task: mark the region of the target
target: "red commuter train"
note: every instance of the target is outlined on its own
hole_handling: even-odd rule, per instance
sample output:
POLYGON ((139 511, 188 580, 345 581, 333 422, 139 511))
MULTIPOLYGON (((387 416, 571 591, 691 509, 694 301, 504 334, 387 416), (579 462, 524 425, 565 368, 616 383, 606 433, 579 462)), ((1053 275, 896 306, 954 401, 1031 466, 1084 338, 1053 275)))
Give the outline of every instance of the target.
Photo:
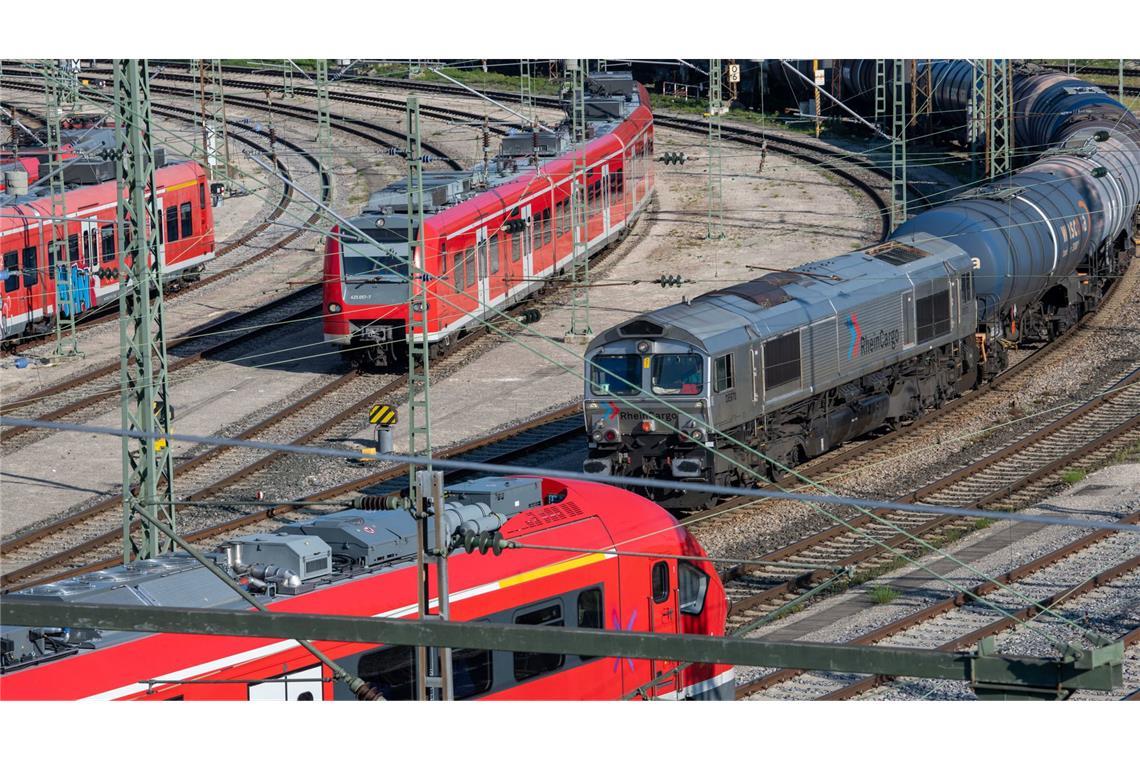
MULTIPOLYGON (((0 220, 0 261, 3 267, 0 290, 0 336, 5 342, 52 330, 57 309, 81 315, 118 297, 120 260, 115 232, 116 184, 114 179, 68 189, 65 194, 66 222, 55 221, 55 247, 51 246, 53 219, 52 199, 46 194, 2 198, 0 220)), ((163 166, 155 170, 159 212, 159 257, 164 282, 193 279, 215 255, 214 220, 206 174, 196 162, 184 161, 163 166)))
MULTIPOLYGON (((572 182, 583 173, 588 227, 586 255, 591 255, 624 235, 647 205, 653 190, 653 121, 647 91, 626 72, 600 72, 589 75, 585 107, 590 136, 584 148, 584 175, 580 166, 582 151, 572 150, 567 124, 552 132, 513 131, 504 137, 498 157, 467 171, 424 172, 424 221, 413 226, 422 242, 422 260, 416 262, 428 275, 428 340, 434 355, 446 352, 460 333, 493 309, 502 310, 529 296, 574 263, 575 250, 571 206, 572 182)), ((326 341, 342 346, 351 362, 367 366, 388 366, 404 358, 408 316, 407 184, 403 180, 374 193, 362 214, 349 221, 370 239, 334 227, 327 243, 324 264, 324 331, 326 341)))
MULTIPOLYGON (((446 522, 453 533, 500 531, 504 538, 525 544, 576 549, 572 552, 510 547, 499 556, 457 550, 448 558, 450 617, 456 620, 723 636, 728 603, 718 575, 693 537, 669 513, 648 500, 613 487, 571 480, 520 478, 482 478, 446 490, 446 522), (608 549, 673 556, 662 558, 601 553, 608 549)), ((277 700, 353 699, 350 690, 295 641, 184 634, 146 634, 72 629, 1 626, 0 699, 277 700)), ((294 524, 279 532, 234 539, 211 556, 252 592, 261 594, 271 611, 404 618, 416 616, 415 524, 408 512, 349 510, 294 524)), ((456 699, 619 699, 638 690, 653 698, 716 700, 733 698, 735 677, 731 666, 457 648, 452 655, 456 699)), ((246 603, 190 557, 176 554, 16 592, 12 595, 73 602, 243 609, 246 603)), ((324 654, 392 700, 414 698, 413 647, 314 641, 324 654)))

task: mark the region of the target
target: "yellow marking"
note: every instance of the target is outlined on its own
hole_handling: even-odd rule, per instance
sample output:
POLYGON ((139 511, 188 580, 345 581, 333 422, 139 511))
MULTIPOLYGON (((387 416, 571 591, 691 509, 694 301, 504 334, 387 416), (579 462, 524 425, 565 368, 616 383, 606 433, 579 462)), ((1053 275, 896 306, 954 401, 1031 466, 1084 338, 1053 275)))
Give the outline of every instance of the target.
POLYGON ((587 566, 607 559, 610 555, 599 553, 590 554, 526 572, 500 580, 498 584, 501 589, 587 566))
POLYGON ((198 185, 197 180, 193 180, 176 185, 172 186, 168 186, 164 188, 164 192, 169 192, 182 189, 193 186, 198 185))
POLYGON ((650 357, 644 357, 643 360, 643 368, 648 369, 650 366, 650 357))

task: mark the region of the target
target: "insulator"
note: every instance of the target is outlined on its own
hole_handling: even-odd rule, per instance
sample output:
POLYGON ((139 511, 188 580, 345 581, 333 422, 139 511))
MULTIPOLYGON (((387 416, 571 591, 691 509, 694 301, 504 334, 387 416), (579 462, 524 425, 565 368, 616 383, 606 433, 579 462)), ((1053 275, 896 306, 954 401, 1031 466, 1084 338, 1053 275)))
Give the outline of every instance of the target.
POLYGON ((388 510, 399 509, 404 506, 404 499, 398 495, 390 494, 385 496, 365 495, 356 497, 353 502, 355 508, 363 510, 388 510))
POLYGON ((532 324, 541 320, 541 312, 537 309, 525 309, 520 316, 520 321, 524 324, 532 324))

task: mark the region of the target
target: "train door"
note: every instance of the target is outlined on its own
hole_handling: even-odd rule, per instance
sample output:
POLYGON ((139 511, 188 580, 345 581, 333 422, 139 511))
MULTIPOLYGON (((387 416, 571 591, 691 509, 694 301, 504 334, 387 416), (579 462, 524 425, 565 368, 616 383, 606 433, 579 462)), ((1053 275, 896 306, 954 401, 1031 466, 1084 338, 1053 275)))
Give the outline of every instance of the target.
POLYGON ((533 249, 531 208, 529 204, 521 208, 521 218, 525 226, 524 230, 520 237, 522 243, 523 273, 524 281, 529 283, 534 274, 533 249))
MULTIPOLYGON (((676 564, 667 560, 660 560, 651 565, 651 591, 649 600, 650 610, 649 618, 651 631, 657 633, 676 634, 678 629, 675 586, 676 564)), ((677 668, 678 662, 667 660, 652 660, 650 674, 655 684, 649 691, 650 699, 674 694, 679 683, 677 668)))
POLYGON ((604 236, 609 233, 611 225, 611 211, 610 206, 611 200, 610 187, 609 183, 610 177, 609 167, 606 163, 601 166, 601 176, 600 191, 599 195, 602 212, 602 232, 604 236))
POLYGON ((248 700, 253 701, 323 701, 324 682, 322 667, 319 665, 249 685, 248 700))
POLYGON ((114 286, 107 287, 97 273, 101 269, 100 248, 100 232, 97 218, 80 220, 82 255, 82 263, 72 272, 76 289, 76 302, 85 310, 97 305, 99 297, 114 289, 114 286))
POLYGON ((478 303, 475 310, 479 312, 483 311, 490 300, 487 227, 483 226, 476 229, 477 291, 478 303))

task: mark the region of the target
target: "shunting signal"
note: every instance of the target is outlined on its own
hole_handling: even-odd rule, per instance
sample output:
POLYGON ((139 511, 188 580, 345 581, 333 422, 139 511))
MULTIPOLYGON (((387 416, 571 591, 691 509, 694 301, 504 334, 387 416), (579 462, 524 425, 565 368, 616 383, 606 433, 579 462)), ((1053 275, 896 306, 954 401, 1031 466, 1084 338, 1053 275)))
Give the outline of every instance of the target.
POLYGON ((388 426, 396 424, 398 418, 397 409, 388 405, 380 404, 371 406, 369 414, 369 420, 371 424, 388 426))

